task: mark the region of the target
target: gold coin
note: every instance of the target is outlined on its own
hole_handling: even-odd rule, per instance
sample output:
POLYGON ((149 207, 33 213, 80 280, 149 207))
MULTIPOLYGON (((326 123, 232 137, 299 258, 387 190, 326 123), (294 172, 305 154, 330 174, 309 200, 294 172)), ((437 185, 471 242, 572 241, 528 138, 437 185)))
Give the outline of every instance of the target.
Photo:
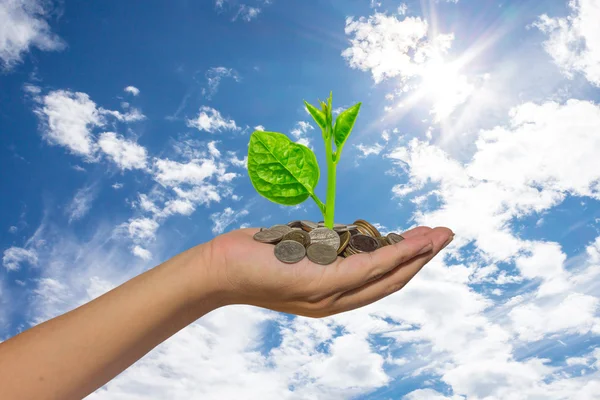
POLYGON ((340 234, 340 245, 337 251, 338 255, 342 254, 346 248, 350 240, 351 236, 350 232, 349 231, 345 231, 340 234))

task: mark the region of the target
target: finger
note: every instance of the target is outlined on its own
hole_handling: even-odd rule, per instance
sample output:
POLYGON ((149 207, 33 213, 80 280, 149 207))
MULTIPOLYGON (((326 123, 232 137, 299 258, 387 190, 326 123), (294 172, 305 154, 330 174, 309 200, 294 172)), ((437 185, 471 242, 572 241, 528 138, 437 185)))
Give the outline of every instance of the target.
POLYGON ((334 309, 336 313, 358 308, 374 302, 391 294, 403 288, 422 268, 426 264, 445 247, 449 244, 453 237, 453 233, 448 228, 436 228, 426 235, 429 240, 433 243, 433 248, 430 252, 421 255, 393 269, 379 279, 341 294, 334 302, 334 309))
POLYGON ((413 228, 401 234, 401 236, 405 238, 406 239, 412 237, 418 236, 422 236, 426 234, 432 230, 430 227, 420 226, 413 228))
POLYGON ((410 236, 402 241, 393 245, 383 247, 371 253, 364 253, 351 256, 330 266, 324 271, 319 290, 325 297, 335 293, 340 293, 364 285, 366 282, 384 274, 393 269, 397 266, 419 255, 427 252, 432 249, 431 239, 426 235, 418 235, 410 236))

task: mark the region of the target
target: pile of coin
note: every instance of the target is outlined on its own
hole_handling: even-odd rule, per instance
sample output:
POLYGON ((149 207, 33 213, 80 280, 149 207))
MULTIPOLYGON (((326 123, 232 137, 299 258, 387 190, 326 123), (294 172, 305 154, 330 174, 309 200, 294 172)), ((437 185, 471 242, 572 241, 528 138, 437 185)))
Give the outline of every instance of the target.
POLYGON ((364 220, 358 219, 352 225, 334 224, 333 229, 326 228, 323 221, 317 223, 305 220, 301 221, 293 221, 285 225, 275 225, 269 228, 263 228, 253 236, 256 241, 275 245, 274 253, 278 260, 285 263, 297 263, 307 256, 311 262, 323 265, 328 265, 334 262, 338 256, 347 257, 356 254, 374 251, 381 247, 397 243, 405 239, 400 235, 392 232, 383 237, 375 226, 364 220))

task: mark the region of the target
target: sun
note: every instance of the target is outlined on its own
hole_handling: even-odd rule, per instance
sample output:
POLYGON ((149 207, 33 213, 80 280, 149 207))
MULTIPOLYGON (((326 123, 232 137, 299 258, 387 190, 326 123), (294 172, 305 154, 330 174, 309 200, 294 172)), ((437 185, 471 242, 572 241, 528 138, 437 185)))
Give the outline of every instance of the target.
POLYGON ((441 59, 429 60, 423 67, 420 73, 420 83, 417 90, 419 98, 430 101, 432 105, 431 112, 436 122, 440 122, 448 118, 458 106, 466 101, 475 89, 474 85, 470 83, 467 77, 461 73, 459 63, 445 62, 441 59))

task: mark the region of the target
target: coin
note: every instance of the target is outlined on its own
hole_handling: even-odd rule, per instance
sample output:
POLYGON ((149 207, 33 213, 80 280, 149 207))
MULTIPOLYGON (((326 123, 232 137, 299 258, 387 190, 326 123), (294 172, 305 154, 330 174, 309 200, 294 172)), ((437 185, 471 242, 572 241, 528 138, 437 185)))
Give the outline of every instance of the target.
POLYGON ((390 244, 386 237, 378 237, 375 239, 379 242, 379 246, 380 248, 382 247, 389 246, 390 244))
POLYGON ((354 250, 358 252, 371 252, 377 250, 379 247, 379 242, 375 238, 365 235, 354 235, 350 240, 349 246, 354 250))
POLYGON ((268 229, 278 231, 282 233, 284 235, 292 231, 292 228, 288 227, 290 226, 285 225, 277 224, 279 225, 275 225, 268 229))
POLYGON ((317 228, 318 226, 317 224, 311 221, 306 220, 302 220, 304 221, 301 221, 301 225, 302 229, 308 232, 312 231, 312 230, 317 228))
POLYGON ((275 247, 274 252, 277 259, 282 262, 290 264, 299 262, 304 258, 306 254, 306 250, 304 246, 296 241, 290 240, 285 240, 278 243, 275 247))
POLYGON ((297 220, 298 221, 292 221, 287 224, 290 228, 301 228, 301 221, 297 220))
POLYGON ((350 232, 348 231, 347 231, 340 234, 340 245, 337 251, 338 255, 342 254, 346 248, 350 240, 351 236, 350 232))
POLYGON ((314 243, 309 246, 306 252, 309 260, 315 263, 322 265, 328 265, 334 262, 337 258, 337 253, 336 249, 329 246, 325 244, 319 243, 314 243))
POLYGON ((325 244, 331 247, 337 251, 340 245, 340 238, 338 234, 334 231, 327 228, 316 228, 309 232, 310 237, 311 239, 311 243, 320 243, 325 244))
POLYGON ((386 237, 388 243, 393 244, 398 243, 403 240, 404 240, 404 237, 398 234, 394 233, 389 233, 386 237))
POLYGON ((292 240, 297 242, 301 244, 305 247, 306 247, 311 243, 311 239, 310 234, 302 230, 294 230, 284 236, 282 240, 284 241, 288 240, 292 240))
POLYGON ((364 220, 359 219, 354 222, 355 225, 357 225, 358 229, 362 231, 360 232, 369 236, 376 237, 380 237, 382 236, 380 232, 373 225, 368 222, 364 220), (367 232, 369 233, 364 233, 367 232))
POLYGON ((281 232, 267 229, 256 233, 254 236, 254 240, 264 243, 274 244, 279 242, 283 238, 283 234, 281 232))
POLYGON ((343 224, 339 224, 335 223, 333 227, 333 230, 339 233, 345 232, 349 230, 347 225, 343 224))

